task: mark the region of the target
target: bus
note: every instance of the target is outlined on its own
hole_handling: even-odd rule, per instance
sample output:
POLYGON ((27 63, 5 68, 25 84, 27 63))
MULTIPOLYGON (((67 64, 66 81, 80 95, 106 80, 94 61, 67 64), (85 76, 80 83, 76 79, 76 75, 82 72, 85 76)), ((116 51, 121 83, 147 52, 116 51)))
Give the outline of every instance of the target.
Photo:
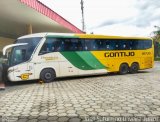
POLYGON ((24 36, 17 39, 15 43, 7 46, 3 48, 3 55, 6 55, 6 51, 11 47, 11 51, 8 57, 8 63, 7 74, 10 81, 19 81, 34 80, 39 79, 45 82, 49 82, 54 81, 55 78, 73 76, 95 75, 98 74, 106 74, 110 72, 118 72, 123 75, 129 73, 136 73, 140 70, 152 68, 154 64, 154 47, 152 38, 142 37, 131 37, 109 36, 104 35, 84 34, 75 34, 53 33, 38 33, 24 36))

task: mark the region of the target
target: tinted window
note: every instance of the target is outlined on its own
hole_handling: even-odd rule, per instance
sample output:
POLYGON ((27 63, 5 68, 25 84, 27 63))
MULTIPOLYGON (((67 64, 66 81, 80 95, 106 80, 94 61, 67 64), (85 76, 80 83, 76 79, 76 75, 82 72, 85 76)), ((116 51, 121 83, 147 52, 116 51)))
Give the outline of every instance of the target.
POLYGON ((152 47, 152 41, 150 40, 110 40, 110 42, 108 46, 109 47, 111 47, 106 49, 110 50, 142 50, 147 49, 152 47))
POLYGON ((40 51, 40 54, 43 54, 53 52, 60 50, 61 41, 59 39, 51 38, 47 38, 40 51))
POLYGON ((141 50, 148 49, 152 47, 152 41, 150 40, 130 40, 130 48, 134 50, 141 50))
POLYGON ((82 51, 84 47, 84 41, 79 39, 63 39, 64 47, 65 48, 60 51, 82 51))
POLYGON ((130 50, 131 48, 130 41, 122 40, 118 40, 119 48, 117 49, 122 50, 130 50))
POLYGON ((115 48, 115 42, 112 40, 106 40, 106 50, 114 50, 115 48))
POLYGON ((31 56, 33 53, 36 47, 40 41, 42 39, 39 37, 35 37, 33 38, 29 38, 19 39, 15 42, 18 43, 27 43, 26 45, 13 47, 11 52, 11 56, 9 61, 9 65, 11 66, 16 65, 23 62, 28 61, 31 57, 31 56))
POLYGON ((115 45, 116 44, 112 41, 110 40, 100 39, 95 41, 97 41, 97 44, 98 50, 110 50, 114 49, 115 45))
POLYGON ((152 47, 152 41, 150 40, 148 40, 144 42, 144 49, 147 49, 152 47))
POLYGON ((88 51, 94 50, 98 50, 98 46, 96 40, 92 39, 85 39, 85 50, 88 51))
POLYGON ((79 39, 74 39, 66 38, 68 39, 62 38, 47 38, 41 49, 40 54, 43 54, 53 52, 69 51, 80 51, 84 50, 84 41, 79 39))
POLYGON ((106 43, 106 50, 119 50, 120 46, 120 44, 118 40, 112 40, 114 39, 110 40, 107 40, 106 43))
POLYGON ((96 50, 94 51, 99 50, 115 50, 117 48, 118 50, 118 46, 119 46, 117 42, 118 41, 112 40, 98 39, 85 39, 85 50, 92 51, 96 50))
POLYGON ((135 42, 136 49, 144 49, 144 41, 135 41, 134 44, 135 42))
POLYGON ((97 45, 97 49, 100 50, 106 50, 106 40, 96 40, 97 45))
POLYGON ((40 54, 43 54, 52 52, 69 51, 88 51, 105 50, 140 50, 147 49, 152 47, 152 41, 150 40, 126 40, 116 39, 118 40, 112 39, 85 39, 67 38, 47 38, 40 52, 40 54))

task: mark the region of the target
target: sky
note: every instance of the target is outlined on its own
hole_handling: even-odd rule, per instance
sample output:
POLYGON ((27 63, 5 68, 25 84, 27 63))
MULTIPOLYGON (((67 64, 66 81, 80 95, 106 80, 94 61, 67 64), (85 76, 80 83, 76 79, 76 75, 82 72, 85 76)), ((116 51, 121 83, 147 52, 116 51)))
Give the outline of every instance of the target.
MULTIPOLYGON (((129 36, 151 36, 151 33, 156 30, 154 26, 160 26, 160 0, 84 0, 84 13, 86 32, 88 33, 103 34, 108 35, 129 36)), ((80 0, 38 0, 40 1, 47 6, 59 14, 67 20, 72 23, 79 28, 82 29, 82 23, 80 0)))

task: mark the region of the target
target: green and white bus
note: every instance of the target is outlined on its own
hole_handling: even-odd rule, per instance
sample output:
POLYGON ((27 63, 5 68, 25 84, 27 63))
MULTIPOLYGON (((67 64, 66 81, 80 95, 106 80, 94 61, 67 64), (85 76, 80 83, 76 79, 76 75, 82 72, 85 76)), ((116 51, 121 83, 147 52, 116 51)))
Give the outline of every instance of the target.
POLYGON ((50 82, 59 77, 78 76, 98 74, 105 74, 109 72, 119 72, 120 74, 135 73, 139 70, 145 69, 152 68, 154 63, 154 55, 153 42, 151 38, 141 37, 127 37, 111 36, 88 34, 74 34, 52 33, 37 33, 39 34, 34 34, 23 36, 17 39, 15 44, 9 45, 3 48, 3 55, 6 55, 6 50, 12 47, 8 60, 8 64, 7 75, 10 81, 16 81, 31 80, 40 79, 46 82, 50 82))

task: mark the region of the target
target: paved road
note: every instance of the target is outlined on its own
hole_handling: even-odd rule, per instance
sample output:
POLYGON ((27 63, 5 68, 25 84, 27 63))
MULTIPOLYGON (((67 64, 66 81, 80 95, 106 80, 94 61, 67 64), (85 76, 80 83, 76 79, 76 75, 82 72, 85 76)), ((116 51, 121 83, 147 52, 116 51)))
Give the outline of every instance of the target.
MULTIPOLYGON (((19 122, 23 122, 27 121, 30 122, 39 121, 43 122, 48 121, 71 121, 71 122, 83 120, 85 116, 120 116, 129 116, 133 117, 138 116, 160 116, 160 62, 155 62, 155 68, 150 70, 142 71, 137 74, 119 75, 108 75, 89 77, 64 79, 60 79, 55 82, 50 83, 41 85, 36 83, 23 84, 7 87, 6 91, 0 91, 0 116, 3 116, 3 120, 6 119, 16 119, 15 117, 19 116, 19 122), (6 116, 10 116, 9 118, 6 116)), ((92 119, 98 120, 100 118, 89 118, 92 119)))

